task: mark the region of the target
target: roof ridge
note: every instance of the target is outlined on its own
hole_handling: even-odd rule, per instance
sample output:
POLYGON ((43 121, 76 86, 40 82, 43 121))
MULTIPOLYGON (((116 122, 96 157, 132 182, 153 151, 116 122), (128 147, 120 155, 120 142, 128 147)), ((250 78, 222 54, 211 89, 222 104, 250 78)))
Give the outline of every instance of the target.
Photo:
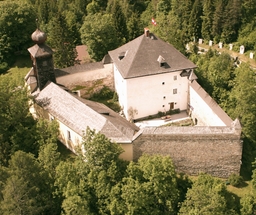
POLYGON ((137 38, 139 40, 140 39, 139 45, 136 47, 136 52, 134 53, 137 53, 133 55, 132 59, 132 63, 127 71, 127 74, 125 75, 129 74, 130 71, 135 62, 134 60, 138 54, 138 51, 141 46, 143 41, 144 41, 145 35, 144 34, 137 38))

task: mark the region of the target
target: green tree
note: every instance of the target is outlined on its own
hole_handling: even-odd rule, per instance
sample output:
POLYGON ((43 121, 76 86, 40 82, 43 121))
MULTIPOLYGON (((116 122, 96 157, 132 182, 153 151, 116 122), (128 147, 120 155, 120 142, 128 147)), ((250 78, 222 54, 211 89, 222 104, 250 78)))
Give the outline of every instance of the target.
POLYGON ((229 94, 232 88, 234 76, 234 69, 233 62, 231 59, 229 54, 221 53, 223 54, 213 56, 210 61, 207 73, 208 73, 208 78, 213 90, 210 94, 216 102, 222 106, 225 110, 228 108, 229 104, 228 105, 229 94))
POLYGON ((45 213, 50 214, 49 212, 53 209, 51 194, 48 189, 47 183, 48 179, 47 175, 45 175, 43 170, 33 155, 20 151, 16 151, 13 155, 10 160, 9 166, 7 171, 8 175, 7 181, 1 181, 4 185, 2 192, 3 198, 1 202, 1 211, 5 214, 41 214, 45 213))
POLYGON ((50 45, 54 50, 55 48, 54 56, 54 60, 55 66, 62 68, 73 66, 76 62, 77 53, 75 48, 76 44, 74 43, 75 39, 69 29, 65 18, 61 13, 57 13, 55 17, 52 20, 49 25, 49 37, 48 41, 50 45))
POLYGON ((197 42, 200 37, 201 39, 202 18, 201 20, 202 15, 202 4, 200 0, 195 0, 194 4, 193 5, 191 13, 189 19, 189 27, 188 25, 189 36, 190 40, 192 38, 194 38, 197 42))
POLYGON ((86 45, 87 45, 89 54, 91 58, 97 61, 98 61, 102 60, 109 50, 113 50, 119 46, 118 38, 117 38, 116 34, 111 15, 107 14, 102 14, 98 13, 93 15, 89 15, 85 17, 84 22, 80 30, 82 43, 86 45))
POLYGON ((116 36, 119 42, 119 45, 122 45, 126 43, 128 39, 128 33, 126 21, 126 18, 123 12, 123 9, 120 4, 118 0, 114 0, 113 6, 112 4, 111 7, 111 12, 113 19, 113 25, 117 36, 116 36))
POLYGON ((216 9, 213 16, 212 30, 212 34, 214 38, 215 41, 219 42, 221 35, 223 27, 224 12, 226 1, 227 0, 220 0, 216 1, 216 9))
POLYGON ((88 128, 84 137, 83 146, 84 150, 81 155, 76 158, 74 162, 62 162, 58 165, 57 170, 56 184, 58 188, 59 195, 63 197, 62 207, 66 214, 71 214, 75 212, 78 214, 84 213, 89 214, 108 214, 109 212, 108 206, 110 201, 110 192, 113 186, 121 181, 126 168, 126 162, 119 160, 118 157, 122 151, 120 147, 115 143, 113 143, 103 135, 88 128))
POLYGON ((215 10, 214 9, 213 1, 211 0, 207 0, 203 1, 203 12, 202 21, 203 19, 202 26, 202 35, 205 40, 211 40, 212 38, 212 29, 213 15, 215 10))
POLYGON ((90 169, 87 167, 86 162, 79 157, 71 162, 69 161, 61 161, 56 169, 56 177, 55 184, 57 187, 57 195, 63 199, 62 204, 62 208, 65 214, 86 214, 91 215, 97 212, 94 205, 96 200, 93 193, 88 185, 88 176, 90 169))
POLYGON ((4 66, 4 62, 10 64, 14 62, 15 58, 15 54, 22 53, 28 48, 32 41, 31 40, 30 35, 36 27, 36 22, 35 24, 36 16, 32 6, 26 3, 13 2, 9 1, 5 1, 0 3, 0 61, 0 65, 4 66))
POLYGON ((186 196, 186 200, 183 202, 179 212, 180 215, 184 214, 189 215, 213 215, 234 214, 238 214, 234 199, 232 197, 228 192, 224 183, 224 182, 219 179, 213 178, 212 176, 205 174, 200 174, 199 176, 193 184, 191 189, 189 189, 186 196))
POLYGON ((122 183, 117 184, 112 190, 111 195, 111 201, 110 208, 112 214, 176 214, 179 197, 179 192, 177 188, 177 176, 172 162, 170 157, 164 157, 157 155, 154 156, 144 155, 139 159, 138 163, 130 163, 127 169, 127 176, 123 178, 122 183))
POLYGON ((128 20, 127 24, 128 36, 127 40, 130 41, 136 38, 142 34, 143 32, 143 30, 142 25, 140 21, 139 16, 137 13, 131 12, 131 14, 128 20))
POLYGON ((255 99, 256 88, 255 73, 253 69, 251 69, 249 64, 243 63, 235 71, 234 87, 231 92, 231 99, 233 106, 229 111, 230 115, 234 118, 239 117, 242 127, 243 134, 252 141, 255 146, 256 134, 255 130, 256 122, 256 97, 255 99))
POLYGON ((231 42, 236 41, 236 40, 238 36, 238 31, 240 27, 241 23, 241 1, 239 0, 230 0, 225 8, 224 14, 225 14, 223 23, 222 40, 227 43, 231 42))
POLYGON ((37 10, 36 13, 41 24, 45 24, 49 23, 52 18, 56 16, 55 15, 57 11, 58 7, 57 5, 57 1, 47 0, 35 0, 35 3, 34 8, 37 10))
POLYGON ((256 213, 256 202, 255 195, 248 194, 246 195, 245 196, 241 198, 240 202, 241 206, 241 211, 240 209, 241 215, 252 215, 256 213))
MULTIPOLYGON (((190 23, 189 23, 191 15, 191 9, 193 6, 194 0, 188 0, 184 2, 186 3, 180 4, 182 5, 181 7, 183 20, 182 23, 182 40, 183 44, 185 44, 191 41, 191 36, 189 31, 189 27, 190 23)), ((196 23, 196 25, 194 27, 199 24, 200 23, 196 23)), ((196 12, 193 10, 192 8, 192 12, 196 12)), ((195 15, 197 14, 192 14, 195 15)))
POLYGON ((27 88, 19 86, 15 79, 10 76, 6 75, 0 77, 0 151, 1 149, 0 158, 0 164, 7 166, 9 158, 14 152, 18 150, 22 150, 26 152, 31 152, 36 153, 39 147, 36 142, 36 123, 29 112, 29 106, 27 94, 27 88))
POLYGON ((86 133, 84 136, 83 143, 83 147, 84 151, 83 154, 89 166, 93 169, 101 169, 106 170, 110 167, 113 162, 117 162, 119 160, 119 156, 123 151, 120 146, 115 143, 112 143, 105 135, 98 133, 94 130, 87 128, 86 133))

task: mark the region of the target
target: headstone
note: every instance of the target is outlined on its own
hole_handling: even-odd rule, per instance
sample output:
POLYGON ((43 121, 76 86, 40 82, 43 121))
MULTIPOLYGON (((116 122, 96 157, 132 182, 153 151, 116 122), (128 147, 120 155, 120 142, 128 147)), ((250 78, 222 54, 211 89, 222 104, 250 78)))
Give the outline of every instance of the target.
POLYGON ((186 50, 190 50, 189 44, 187 42, 186 46, 186 50))
POLYGON ((212 46, 213 45, 213 41, 211 39, 209 42, 209 46, 212 46))
POLYGON ((233 44, 229 44, 229 50, 232 50, 233 48, 233 44))
POLYGON ((223 45, 223 43, 221 42, 219 42, 219 48, 222 49, 223 45))
POLYGON ((240 47, 240 54, 244 54, 245 49, 243 45, 241 46, 240 47))
POLYGON ((202 44, 203 43, 203 39, 199 39, 199 44, 202 44))
POLYGON ((254 55, 254 53, 252 52, 250 52, 250 59, 253 59, 254 55))

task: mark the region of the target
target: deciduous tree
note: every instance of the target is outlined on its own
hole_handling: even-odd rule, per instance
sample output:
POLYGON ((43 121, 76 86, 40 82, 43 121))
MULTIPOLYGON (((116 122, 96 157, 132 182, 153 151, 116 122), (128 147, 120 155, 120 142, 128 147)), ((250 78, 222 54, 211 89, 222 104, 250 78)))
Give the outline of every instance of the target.
POLYGON ((119 45, 118 39, 116 35, 115 29, 113 23, 112 16, 108 14, 104 14, 96 13, 98 14, 90 15, 86 16, 86 17, 82 26, 80 30, 82 43, 86 45, 87 45, 89 54, 91 58, 97 61, 98 61, 102 60, 109 50, 112 50, 118 47, 119 45))
POLYGON ((216 179, 209 175, 205 174, 201 174, 196 180, 193 184, 191 189, 189 189, 186 196, 186 200, 183 202, 179 212, 180 215, 198 215, 196 214, 205 215, 216 215, 231 214, 233 215, 238 214, 238 210, 235 205, 234 199, 229 194, 223 181, 216 179))

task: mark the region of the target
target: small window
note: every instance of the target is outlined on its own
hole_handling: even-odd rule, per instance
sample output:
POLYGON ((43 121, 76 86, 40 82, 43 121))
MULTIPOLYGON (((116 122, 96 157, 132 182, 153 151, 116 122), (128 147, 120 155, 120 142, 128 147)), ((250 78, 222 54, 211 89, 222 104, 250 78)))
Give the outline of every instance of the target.
POLYGON ((173 94, 177 94, 177 89, 173 89, 173 94))
POLYGON ((47 61, 43 61, 42 65, 45 66, 47 66, 48 62, 47 61))
POLYGON ((71 135, 70 131, 67 131, 67 139, 70 140, 71 140, 71 135))
POLYGON ((165 107, 165 105, 162 105, 162 107, 165 107))
POLYGON ((177 76, 175 75, 173 78, 173 80, 177 80, 177 76))
POLYGON ((162 82, 162 85, 166 84, 164 83, 166 82, 162 82))
POLYGON ((163 96, 163 99, 167 98, 165 97, 167 96, 163 96))

